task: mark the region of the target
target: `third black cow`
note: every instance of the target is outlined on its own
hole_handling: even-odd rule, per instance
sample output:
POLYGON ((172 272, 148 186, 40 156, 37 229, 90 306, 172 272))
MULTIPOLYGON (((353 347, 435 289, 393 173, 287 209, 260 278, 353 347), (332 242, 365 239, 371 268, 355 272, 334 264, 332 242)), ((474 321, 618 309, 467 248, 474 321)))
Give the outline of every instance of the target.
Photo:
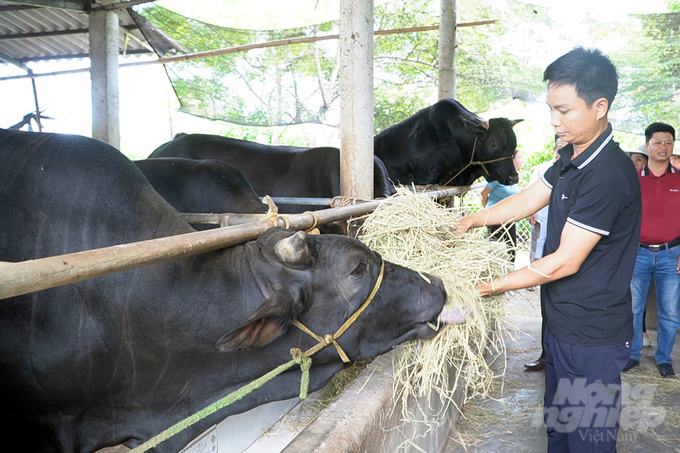
POLYGON ((518 143, 512 127, 522 120, 509 120, 505 118, 493 118, 487 121, 466 109, 460 102, 452 99, 444 99, 420 111, 403 121, 384 130, 374 138, 374 154, 384 162, 392 182, 401 184, 465 186, 470 185, 482 175, 489 181, 498 180, 501 184, 510 185, 518 182, 518 175, 511 159, 518 143))

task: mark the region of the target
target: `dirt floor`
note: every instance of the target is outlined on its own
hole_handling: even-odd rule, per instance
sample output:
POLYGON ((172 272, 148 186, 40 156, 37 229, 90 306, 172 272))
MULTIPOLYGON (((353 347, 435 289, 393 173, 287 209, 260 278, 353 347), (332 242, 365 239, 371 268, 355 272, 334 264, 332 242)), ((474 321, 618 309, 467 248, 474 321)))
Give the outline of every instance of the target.
MULTIPOLYGON (((444 453, 478 452, 509 453, 546 452, 547 440, 542 418, 542 404, 544 389, 544 372, 525 372, 523 365, 538 358, 540 354, 540 330, 541 324, 539 298, 539 291, 522 290, 510 295, 508 305, 508 320, 507 357, 501 357, 494 362, 493 367, 499 376, 496 393, 490 398, 474 400, 463 408, 463 418, 451 433, 444 453)), ((667 379, 660 377, 654 359, 656 340, 656 330, 648 330, 652 341, 652 347, 643 348, 641 366, 622 375, 624 394, 621 428, 618 437, 618 453, 655 453, 680 452, 680 378, 667 379)), ((676 372, 680 373, 680 340, 676 340, 673 356, 676 372)))

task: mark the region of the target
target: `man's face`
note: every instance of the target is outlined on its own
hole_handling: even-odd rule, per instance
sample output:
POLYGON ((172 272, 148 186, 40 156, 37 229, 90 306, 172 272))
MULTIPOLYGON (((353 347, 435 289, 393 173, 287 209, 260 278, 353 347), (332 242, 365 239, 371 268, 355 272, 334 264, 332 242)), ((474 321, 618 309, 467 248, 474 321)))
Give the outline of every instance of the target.
POLYGON ((673 152, 674 142, 672 134, 668 132, 655 132, 648 142, 644 145, 649 155, 650 160, 658 162, 668 162, 673 152))
POLYGON ((516 170, 518 170, 522 167, 523 161, 522 155, 520 150, 516 150, 514 155, 513 158, 513 163, 516 170))
POLYGON ((549 84, 547 91, 547 103, 550 109, 551 121, 557 135, 563 140, 576 146, 588 144, 599 135, 598 120, 607 112, 602 110, 601 104, 597 101, 589 108, 584 100, 578 96, 573 85, 561 85, 549 84))

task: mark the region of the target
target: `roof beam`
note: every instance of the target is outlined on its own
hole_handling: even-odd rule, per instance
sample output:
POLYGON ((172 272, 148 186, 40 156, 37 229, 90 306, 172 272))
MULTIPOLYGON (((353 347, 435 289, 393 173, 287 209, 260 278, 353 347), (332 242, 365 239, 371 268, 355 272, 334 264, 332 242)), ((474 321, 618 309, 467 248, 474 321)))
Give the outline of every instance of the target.
POLYGON ((130 8, 131 7, 138 4, 149 3, 156 1, 157 0, 126 0, 121 2, 104 5, 92 8, 93 11, 100 10, 105 10, 112 11, 118 9, 130 8))
POLYGON ((91 0, 30 0, 5 0, 12 2, 17 3, 17 6, 3 6, 0 10, 12 11, 34 7, 49 7, 67 9, 82 11, 93 10, 91 11, 104 10, 113 11, 113 10, 129 8, 139 4, 155 2, 157 0, 130 0, 93 7, 91 0))
POLYGON ((86 3, 87 4, 91 3, 89 1, 67 0, 19 0, 21 1, 13 0, 6 0, 21 4, 33 5, 43 7, 48 7, 65 9, 81 11, 86 11, 87 9, 86 3))
MULTIPOLYGON (((4 40, 19 39, 23 39, 38 38, 56 36, 68 35, 77 34, 85 34, 89 32, 89 29, 85 28, 80 29, 60 30, 40 32, 12 34, 0 35, 0 41, 4 40)), ((128 31, 138 29, 138 26, 134 24, 132 24, 121 27, 128 31)))
POLYGON ((0 35, 0 40, 23 39, 38 38, 43 37, 58 36, 67 35, 88 33, 88 29, 75 29, 71 30, 63 30, 40 32, 26 33, 12 34, 0 35))
POLYGON ((21 61, 13 58, 4 54, 4 53, 0 52, 0 60, 4 61, 10 64, 14 65, 27 72, 28 74, 32 71, 21 61))

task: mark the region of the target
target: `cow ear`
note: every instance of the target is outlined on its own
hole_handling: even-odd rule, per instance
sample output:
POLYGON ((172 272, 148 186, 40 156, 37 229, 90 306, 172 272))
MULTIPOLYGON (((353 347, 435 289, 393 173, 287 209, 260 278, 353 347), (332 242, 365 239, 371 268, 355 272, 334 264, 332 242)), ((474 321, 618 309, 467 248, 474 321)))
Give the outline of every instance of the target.
POLYGON ((513 127, 517 124, 523 121, 523 119, 517 119, 513 120, 509 120, 511 125, 511 127, 513 127))
POLYGON ((216 347, 221 352, 234 352, 240 350, 257 348, 268 344, 288 331, 292 322, 304 309, 306 305, 306 299, 299 285, 295 290, 288 288, 277 291, 270 297, 238 328, 220 338, 217 342, 216 347))
POLYGON ((311 257, 306 239, 307 239, 306 233, 302 231, 299 231, 294 234, 286 238, 282 239, 275 244, 274 249, 276 256, 284 263, 292 265, 298 265, 308 263, 311 257))

